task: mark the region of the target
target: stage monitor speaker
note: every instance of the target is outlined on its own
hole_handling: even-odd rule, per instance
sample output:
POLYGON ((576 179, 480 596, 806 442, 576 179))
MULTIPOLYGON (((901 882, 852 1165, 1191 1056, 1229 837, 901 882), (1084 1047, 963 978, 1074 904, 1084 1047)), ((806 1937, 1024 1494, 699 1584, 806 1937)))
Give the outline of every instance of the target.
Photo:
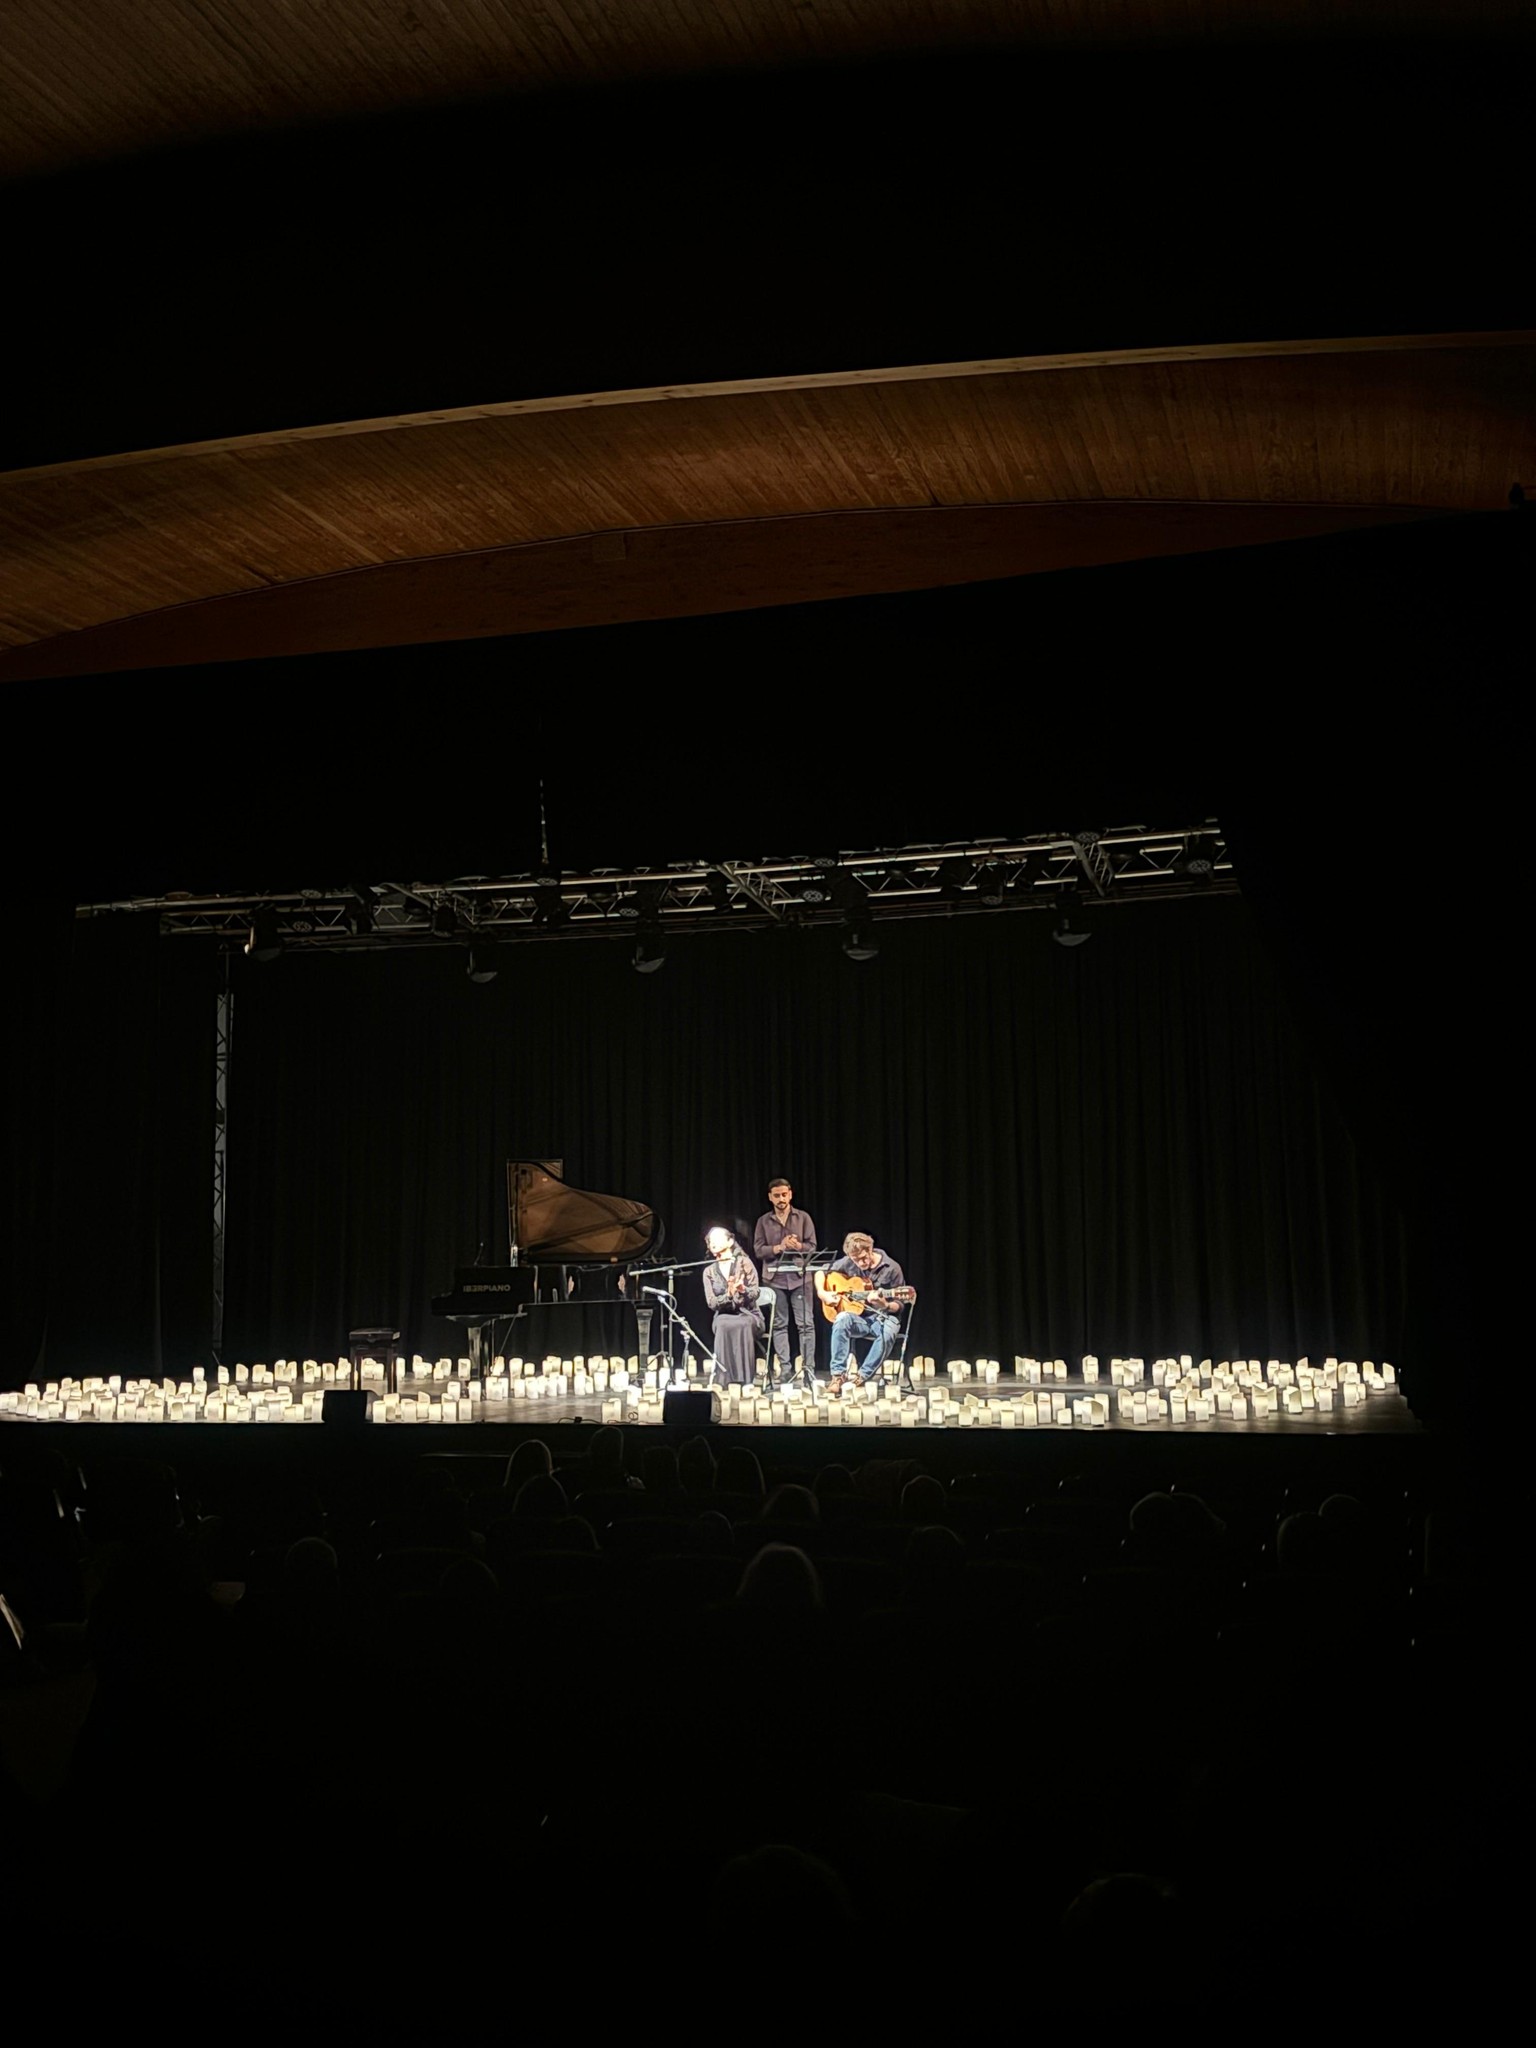
POLYGON ((367 1422, 367 1391, 332 1388, 324 1392, 322 1402, 322 1422, 327 1425, 352 1429, 360 1428, 367 1422))
POLYGON ((720 1402, 718 1394, 712 1390, 672 1389, 664 1393, 662 1420, 665 1425, 681 1427, 699 1427, 717 1423, 720 1419, 720 1402))

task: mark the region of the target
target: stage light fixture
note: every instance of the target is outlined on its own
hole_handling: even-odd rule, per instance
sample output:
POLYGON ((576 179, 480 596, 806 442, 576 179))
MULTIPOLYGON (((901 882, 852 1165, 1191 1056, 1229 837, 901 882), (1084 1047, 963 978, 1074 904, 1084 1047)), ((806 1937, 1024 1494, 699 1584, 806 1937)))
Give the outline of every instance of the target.
POLYGON ((822 878, 818 875, 807 880, 802 886, 800 892, 801 901, 807 906, 818 907, 828 900, 829 890, 822 878))
POLYGON ((283 949, 275 912, 269 909, 258 909, 253 912, 244 950, 250 958, 260 961, 268 961, 277 957, 283 949))
POLYGON ((499 970, 499 950, 494 943, 482 940, 473 943, 469 948, 466 971, 469 980, 474 983, 483 984, 496 980, 499 970))
POLYGON ((555 928, 569 921, 571 910, 561 892, 559 873, 545 868, 535 877, 533 893, 534 904, 533 923, 541 928, 555 928))
POLYGON ((1044 849, 1036 848, 1029 853, 1022 864, 1014 869, 1009 885, 1010 891, 1017 896, 1029 896, 1033 891, 1034 885, 1043 877, 1048 866, 1048 855, 1044 849))
POLYGON ((936 873, 938 897, 942 902, 956 902, 976 871, 973 863, 968 860, 951 858, 941 862, 936 873))
POLYGON ((730 879, 719 869, 709 871, 705 879, 706 891, 714 910, 722 912, 728 909, 731 898, 730 879))
POLYGON ((1214 866, 1214 842, 1206 835, 1196 834, 1188 839, 1176 866, 1196 886, 1208 886, 1211 882, 1214 866))
POLYGON ((458 935, 458 924, 457 915, 451 903, 441 901, 433 907, 431 915, 431 929, 433 937, 437 939, 452 939, 458 935))
POLYGON ((375 924, 374 909, 371 901, 357 895, 346 907, 344 914, 346 927, 353 937, 360 939, 372 934, 375 924))
POLYGON ((829 898, 844 914, 850 922, 862 922, 866 911, 869 892, 856 874, 846 867, 839 867, 830 875, 829 898))
POLYGON ((987 862, 977 869, 975 883, 978 900, 987 908, 999 908, 1005 903, 1010 875, 1006 866, 998 862, 987 862))
POLYGON ((1085 930, 1077 930, 1072 927, 1069 914, 1064 912, 1052 933, 1053 941, 1064 948, 1072 948, 1080 946, 1093 935, 1085 930))
POLYGON ((632 962, 635 972, 643 974, 655 973, 664 963, 666 955, 659 933, 642 932, 637 941, 632 962))
POLYGON ((872 929, 868 924, 851 924, 846 928, 842 941, 842 950, 850 960, 862 962, 877 958, 879 950, 872 929))

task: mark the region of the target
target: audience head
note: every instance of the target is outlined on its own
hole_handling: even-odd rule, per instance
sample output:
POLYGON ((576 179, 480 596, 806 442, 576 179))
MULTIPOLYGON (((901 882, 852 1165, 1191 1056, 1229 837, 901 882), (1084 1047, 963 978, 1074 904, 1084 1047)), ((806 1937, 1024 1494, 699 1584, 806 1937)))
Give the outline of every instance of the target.
POLYGON ((282 1568, 283 1596, 303 1608, 316 1609, 329 1606, 337 1600, 340 1588, 338 1556, 332 1545, 320 1538, 306 1537, 293 1542, 284 1553, 282 1568))
POLYGON ((800 1526, 818 1523, 820 1519, 819 1501, 811 1490, 798 1484, 784 1484, 775 1488, 764 1502, 760 1516, 763 1521, 800 1526))
POLYGON ((783 1913, 785 1900, 792 1900, 808 1926, 846 1927, 852 1915, 852 1903, 845 1884, 832 1867, 802 1849, 784 1844, 768 1844, 728 1860, 716 1873, 711 1893, 724 1909, 723 1925, 760 1927, 783 1913))
POLYGON ((158 1539, 176 1534, 184 1525, 175 1472, 167 1465, 148 1459, 130 1458, 97 1471, 90 1495, 90 1518, 94 1534, 132 1544, 153 1544, 158 1539))
POLYGON ((597 1430, 591 1439, 588 1454, 588 1470, 595 1484, 602 1487, 623 1487, 626 1479, 626 1453, 622 1430, 618 1426, 606 1425, 597 1430))
POLYGON ((512 1511, 515 1517, 552 1520, 563 1517, 568 1513, 569 1501, 560 1483, 546 1472, 529 1477, 520 1487, 514 1499, 512 1511))
POLYGON ((679 1491, 679 1478, 677 1453, 670 1444, 649 1445, 644 1450, 642 1464, 642 1477, 644 1488, 649 1493, 670 1494, 679 1491))
POLYGON ((335 1578, 338 1570, 338 1555, 330 1543, 318 1537, 304 1537, 293 1542, 283 1555, 283 1578, 295 1586, 335 1578))
POLYGON ((1317 1512, 1306 1511, 1289 1515, 1280 1523, 1276 1543, 1277 1562, 1281 1574, 1288 1577, 1333 1578, 1348 1569, 1352 1561, 1350 1547, 1338 1520, 1327 1521, 1317 1512))
POLYGON ((1061 1945, 1069 1964, 1083 1963, 1097 1979, 1094 1988, 1097 1998, 1118 2004, 1122 1998, 1146 1997, 1149 1986, 1138 1956, 1161 1952, 1178 1919, 1177 1897, 1168 1883, 1144 1873, 1117 1873, 1092 1880, 1068 1905, 1061 1923, 1061 1945))
POLYGON ((1336 1494, 1324 1499, 1319 1510, 1319 1517, 1328 1530, 1342 1566, 1351 1569, 1369 1569, 1382 1561, 1382 1530, 1365 1505, 1352 1495, 1336 1494))
POLYGON ((802 1613, 820 1612, 824 1604, 820 1578, 811 1559, 800 1549, 788 1544, 768 1543, 745 1567, 736 1595, 737 1605, 762 1610, 802 1613))
POLYGON ((901 1490, 898 1516, 902 1522, 909 1524, 927 1524, 943 1521, 946 1509, 946 1496, 941 1482, 930 1475, 920 1474, 908 1480, 901 1490))
POLYGON ((1183 1492, 1155 1492, 1142 1497, 1131 1507, 1130 1528, 1141 1550, 1153 1560, 1169 1563, 1196 1563, 1217 1553, 1226 1534, 1226 1526, 1197 1494, 1183 1492))
POLYGON ((945 1525, 931 1524, 914 1526, 909 1531, 905 1553, 908 1564, 928 1569, 957 1569, 965 1560, 965 1546, 958 1533, 945 1525))
POLYGON ((854 1490, 853 1474, 846 1466, 834 1463, 823 1466, 816 1472, 812 1485, 812 1490, 819 1500, 835 1496, 850 1496, 854 1490))
POLYGON ((509 1457, 504 1484, 505 1490, 515 1495, 526 1481, 536 1476, 551 1474, 552 1462, 548 1448, 542 1441, 529 1439, 519 1443, 509 1457))
POLYGON ((713 1453, 706 1439, 702 1437, 694 1437, 684 1442, 678 1453, 678 1474, 681 1485, 690 1493, 711 1492, 715 1485, 716 1465, 713 1453))
POLYGON ((731 1445, 722 1451, 716 1471, 716 1488, 717 1492, 762 1496, 765 1490, 761 1467, 755 1454, 745 1446, 731 1445))

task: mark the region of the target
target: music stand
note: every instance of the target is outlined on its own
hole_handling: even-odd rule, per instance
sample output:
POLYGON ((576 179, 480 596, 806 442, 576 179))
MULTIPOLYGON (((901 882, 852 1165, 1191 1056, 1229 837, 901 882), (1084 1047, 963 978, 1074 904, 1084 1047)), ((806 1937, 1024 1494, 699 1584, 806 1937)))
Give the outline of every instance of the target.
MULTIPOLYGON (((810 1356, 801 1355, 801 1370, 804 1391, 813 1393, 817 1384, 815 1370, 816 1318, 823 1304, 815 1288, 815 1274, 827 1271, 837 1254, 829 1248, 773 1254, 773 1270, 776 1275, 787 1267, 799 1272, 802 1290, 811 1302, 810 1333, 810 1356)), ((772 1292, 775 1298, 774 1314, 779 1291, 768 1276, 769 1263, 766 1256, 763 1263, 763 1284, 758 1303, 762 1306, 762 1294, 772 1292)), ((771 1318, 768 1335, 767 1376, 771 1388, 774 1361, 772 1349, 773 1320, 771 1318)), ((780 1391, 787 1391, 793 1384, 793 1354, 788 1377, 780 1379, 780 1391)), ((791 1313, 791 1342, 800 1337, 800 1326, 791 1313)))

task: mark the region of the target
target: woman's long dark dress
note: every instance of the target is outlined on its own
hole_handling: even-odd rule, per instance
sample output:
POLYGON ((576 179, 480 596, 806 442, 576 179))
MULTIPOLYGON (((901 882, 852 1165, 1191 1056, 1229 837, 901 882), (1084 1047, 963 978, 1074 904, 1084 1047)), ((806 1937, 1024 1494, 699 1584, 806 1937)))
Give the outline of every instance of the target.
POLYGON ((764 1329, 763 1317, 757 1305, 759 1282, 756 1266, 744 1253, 738 1253, 726 1269, 716 1260, 702 1270, 706 1300, 713 1314, 713 1346, 719 1369, 718 1376, 726 1382, 751 1383, 755 1374, 756 1348, 764 1329), (741 1289, 741 1307, 731 1306, 730 1281, 735 1280, 741 1289))

